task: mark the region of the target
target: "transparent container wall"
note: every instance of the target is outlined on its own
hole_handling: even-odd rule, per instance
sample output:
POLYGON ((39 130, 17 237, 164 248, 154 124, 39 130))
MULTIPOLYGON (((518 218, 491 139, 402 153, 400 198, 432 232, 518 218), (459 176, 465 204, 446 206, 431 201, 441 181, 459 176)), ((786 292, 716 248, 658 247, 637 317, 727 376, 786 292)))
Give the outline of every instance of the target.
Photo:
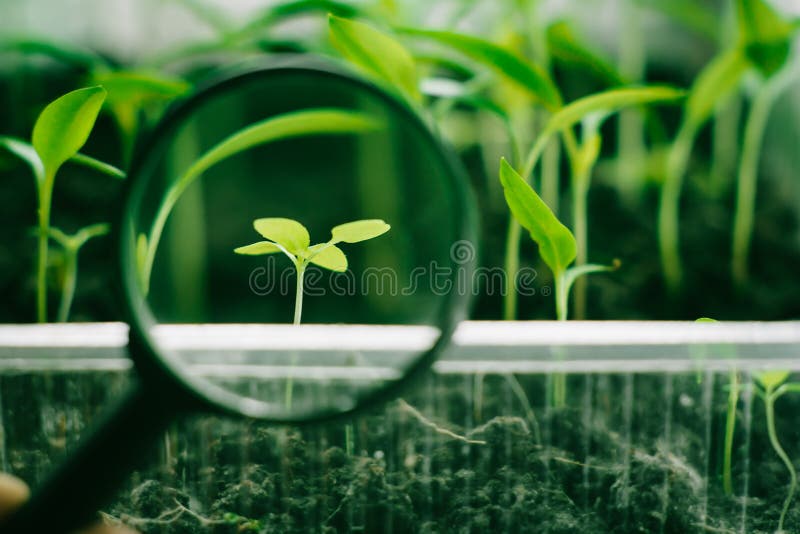
MULTIPOLYGON (((201 415, 172 425, 151 455, 150 468, 134 473, 114 504, 105 509, 109 521, 121 521, 144 532, 408 532, 419 531, 522 532, 535 523, 538 532, 775 532, 787 499, 791 498, 782 522, 786 533, 800 530, 800 508, 790 489, 791 475, 778 450, 795 465, 800 457, 800 395, 791 383, 798 379, 798 326, 789 323, 773 327, 731 325, 742 334, 731 343, 688 343, 697 333, 695 325, 683 325, 681 336, 668 324, 628 327, 628 345, 619 326, 602 324, 587 338, 589 326, 577 324, 569 334, 564 326, 551 323, 519 323, 502 327, 469 322, 458 330, 453 346, 430 374, 399 399, 348 422, 296 429, 201 415), (764 387, 784 369, 784 393, 765 403, 764 387)), ((126 375, 119 348, 76 367, 59 369, 52 347, 21 353, 19 348, 3 348, 1 382, 4 467, 35 482, 64 454, 126 375)))

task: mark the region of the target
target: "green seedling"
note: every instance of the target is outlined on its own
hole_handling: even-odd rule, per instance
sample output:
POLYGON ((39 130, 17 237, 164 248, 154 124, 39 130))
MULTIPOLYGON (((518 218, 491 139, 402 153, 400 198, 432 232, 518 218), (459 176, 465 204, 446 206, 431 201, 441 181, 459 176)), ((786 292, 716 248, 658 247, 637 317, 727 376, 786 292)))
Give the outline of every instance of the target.
POLYGON ((742 77, 748 66, 747 59, 739 49, 722 52, 706 66, 696 79, 690 90, 685 106, 683 118, 677 134, 670 147, 667 159, 664 179, 661 189, 658 216, 658 233, 663 275, 667 288, 672 292, 678 291, 683 275, 679 237, 679 202, 684 179, 695 140, 701 128, 712 114, 718 102, 733 92, 738 86, 742 77))
MULTIPOLYGON (((576 245, 576 266, 586 265, 588 258, 588 207, 587 203, 592 171, 599 157, 602 140, 600 130, 604 121, 614 113, 624 109, 648 104, 679 101, 683 96, 683 92, 672 88, 652 86, 613 89, 579 99, 563 107, 552 115, 537 138, 527 157, 521 176, 527 177, 531 176, 551 137, 558 133, 562 135, 566 146, 573 146, 567 151, 571 154, 572 194, 572 206, 576 245), (575 124, 581 124, 581 143, 573 142, 577 137, 572 129, 575 124)), ((585 287, 577 286, 581 290, 576 301, 579 317, 584 317, 585 299, 585 287)), ((513 265, 519 261, 507 259, 507 263, 513 265)), ((513 254, 518 255, 515 248, 513 254)))
POLYGON ((342 17, 351 18, 357 17, 364 18, 372 16, 374 11, 368 5, 357 5, 337 0, 290 0, 273 3, 249 17, 243 25, 232 19, 227 12, 210 3, 196 0, 181 0, 182 5, 209 28, 213 35, 210 39, 181 45, 176 48, 164 51, 146 61, 147 66, 160 69, 187 59, 203 55, 223 52, 260 52, 275 47, 303 51, 313 46, 304 39, 276 39, 273 35, 276 26, 290 22, 298 18, 331 14, 342 17))
MULTIPOLYGON (((613 113, 625 108, 665 101, 674 102, 682 98, 683 92, 667 87, 635 87, 614 89, 577 100, 565 106, 559 90, 546 71, 507 49, 478 38, 448 32, 413 29, 401 29, 404 34, 431 39, 445 45, 486 66, 527 93, 533 102, 542 105, 551 115, 530 151, 524 165, 522 176, 529 180, 538 161, 556 133, 561 135, 570 164, 574 223, 577 251, 577 266, 586 264, 588 245, 586 202, 591 173, 599 154, 601 140, 599 128, 604 120, 613 113), (571 126, 582 123, 582 141, 578 139, 571 126)), ((521 231, 519 224, 511 217, 507 237, 505 267, 507 275, 506 299, 504 305, 504 319, 516 318, 517 298, 513 285, 519 270, 519 243, 521 231)), ((579 282, 580 295, 575 299, 579 318, 585 314, 585 288, 579 282)), ((545 186, 544 179, 542 189, 558 189, 553 185, 545 186)), ((548 193, 548 197, 557 198, 557 194, 548 193)), ((557 172, 544 175, 553 175, 557 178, 557 172)))
MULTIPOLYGON (((614 271, 620 266, 616 261, 612 266, 589 264, 571 266, 577 256, 577 246, 575 237, 569 229, 561 223, 551 210, 517 172, 503 158, 499 173, 506 200, 513 216, 519 224, 529 232, 532 239, 538 246, 540 255, 553 274, 555 285, 556 316, 559 321, 568 320, 568 311, 569 293, 574 283, 578 278, 592 273, 614 271)), ((566 398, 565 376, 554 376, 554 401, 557 406, 563 405, 566 398)))
POLYGON ((48 262, 48 239, 50 235, 50 221, 53 189, 57 172, 68 161, 80 164, 116 178, 124 178, 124 173, 112 166, 78 152, 87 141, 106 96, 106 92, 102 87, 96 86, 72 91, 50 103, 40 114, 34 126, 31 144, 16 138, 0 137, 0 146, 26 162, 31 169, 35 179, 38 199, 38 247, 37 270, 37 320, 44 323, 47 319, 47 299, 46 274, 48 262))
POLYGON ((81 249, 87 242, 93 238, 109 234, 110 226, 104 222, 88 226, 81 229, 73 235, 68 235, 56 227, 50 227, 50 237, 61 246, 64 256, 64 265, 62 277, 62 294, 57 316, 57 322, 64 322, 68 320, 76 288, 78 269, 78 256, 81 249))
POLYGON ((744 75, 754 70, 768 81, 751 109, 747 124, 738 180, 736 219, 734 231, 732 268, 735 279, 741 283, 747 278, 746 264, 752 227, 756 172, 760 147, 769 111, 775 98, 788 84, 791 75, 778 76, 789 57, 791 37, 796 28, 790 22, 782 20, 763 0, 737 0, 738 39, 732 47, 722 50, 697 77, 690 91, 681 125, 671 147, 666 166, 659 207, 658 230, 663 272, 668 289, 674 292, 679 288, 683 275, 679 235, 679 204, 683 180, 695 140, 701 128, 721 102, 738 88, 744 75))
POLYGON ((790 85, 800 80, 800 68, 789 59, 792 40, 797 30, 790 22, 783 19, 767 4, 760 0, 738 0, 737 6, 741 47, 759 75, 759 86, 747 116, 737 182, 737 194, 732 242, 732 256, 731 271, 734 282, 740 289, 748 280, 748 260, 751 242, 755 207, 756 187, 761 148, 769 116, 775 101, 790 85))
POLYGON ((336 272, 345 272, 348 266, 347 259, 344 253, 337 245, 341 243, 355 243, 369 240, 384 234, 390 230, 390 226, 381 220, 360 220, 336 226, 331 230, 331 239, 327 242, 311 245, 308 231, 300 222, 284 218, 261 218, 253 222, 254 229, 266 240, 236 248, 233 252, 243 255, 263 255, 281 252, 289 258, 297 271, 295 309, 293 324, 300 324, 303 304, 303 281, 306 268, 311 264, 336 272))
MULTIPOLYGON (((743 388, 740 382, 739 372, 735 365, 732 364, 729 375, 727 407, 723 448, 723 490, 726 496, 733 496, 732 460, 734 439, 735 435, 737 407, 740 395, 743 388)), ((718 323, 715 319, 704 317, 696 320, 697 323, 718 323)), ((702 377, 698 368, 698 383, 701 381, 702 377)), ((732 352, 726 355, 732 358, 736 355, 732 352)), ((706 353, 704 349, 702 356, 705 359, 706 353)))
POLYGON ((798 481, 797 474, 792 461, 781 445, 777 435, 774 406, 776 401, 785 394, 791 392, 800 393, 800 383, 791 383, 787 382, 790 375, 789 371, 776 370, 761 372, 756 375, 755 391, 763 400, 765 405, 767 429, 770 443, 773 449, 789 471, 790 481, 788 492, 782 508, 776 533, 785 533, 784 527, 785 519, 797 489, 798 481))
MULTIPOLYGON (((335 226, 331 231, 331 238, 328 242, 311 245, 308 230, 300 223, 292 219, 280 218, 261 218, 253 221, 253 227, 265 240, 237 248, 233 252, 243 255, 261 255, 282 253, 288 257, 296 270, 296 292, 293 324, 300 325, 302 317, 304 288, 304 277, 307 267, 312 264, 335 272, 343 272, 347 270, 348 264, 345 254, 337 245, 341 243, 355 243, 369 240, 384 234, 390 230, 390 226, 383 221, 375 219, 355 221, 335 226)), ((285 403, 287 408, 291 408, 292 398, 292 381, 291 376, 287 384, 285 403)))
POLYGON ((150 278, 155 257, 164 228, 172 210, 187 188, 205 172, 221 162, 251 148, 276 141, 311 135, 334 135, 362 133, 377 130, 382 124, 378 119, 363 113, 333 108, 316 108, 280 114, 253 124, 233 134, 210 149, 201 156, 171 184, 163 198, 148 234, 140 233, 137 237, 136 249, 140 284, 144 294, 149 292, 150 278))

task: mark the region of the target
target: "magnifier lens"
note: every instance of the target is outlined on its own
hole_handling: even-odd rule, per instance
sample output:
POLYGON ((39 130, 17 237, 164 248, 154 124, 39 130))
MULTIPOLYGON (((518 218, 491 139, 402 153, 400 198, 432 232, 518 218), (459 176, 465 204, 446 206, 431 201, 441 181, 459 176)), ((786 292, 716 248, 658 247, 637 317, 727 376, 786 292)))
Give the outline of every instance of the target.
POLYGON ((368 85, 340 75, 306 69, 273 69, 241 76, 211 89, 175 115, 135 174, 123 232, 126 289, 136 312, 135 323, 169 372, 219 405, 254 416, 291 421, 350 410, 364 398, 398 379, 434 347, 452 313, 452 302, 467 290, 464 276, 474 251, 463 239, 463 201, 454 171, 418 118, 397 102, 368 85), (302 293, 297 286, 299 271, 303 278, 302 293))

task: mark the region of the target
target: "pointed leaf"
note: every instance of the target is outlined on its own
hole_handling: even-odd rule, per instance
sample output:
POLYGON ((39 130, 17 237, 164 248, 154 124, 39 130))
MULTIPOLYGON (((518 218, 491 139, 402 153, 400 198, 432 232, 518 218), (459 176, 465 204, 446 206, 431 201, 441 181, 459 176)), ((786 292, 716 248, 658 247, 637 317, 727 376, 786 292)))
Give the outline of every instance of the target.
POLYGON ((556 110, 562 105, 562 99, 560 93, 552 80, 546 72, 536 65, 529 62, 507 49, 485 40, 470 36, 450 32, 409 28, 401 28, 401 32, 407 34, 431 39, 450 47, 478 62, 485 65, 500 75, 510 80, 525 90, 537 101, 541 103, 550 110, 556 110))
POLYGON ((248 255, 259 255, 270 254, 283 251, 274 243, 269 241, 262 241, 234 249, 235 254, 248 255))
POLYGON ((339 225, 332 229, 332 241, 336 243, 341 242, 350 243, 354 243, 371 239, 379 236, 389 231, 391 227, 381 219, 371 219, 351 222, 339 225))
POLYGON ((106 104, 110 106, 128 106, 139 107, 147 103, 169 101, 185 94, 191 89, 191 85, 186 81, 176 78, 167 77, 161 74, 136 71, 100 71, 93 74, 93 82, 103 87, 108 93, 106 104))
POLYGON ((329 32, 332 43, 346 58, 372 75, 394 87, 398 88, 413 101, 421 101, 418 83, 415 61, 409 52, 398 41, 366 24, 331 15, 329 15, 329 32))
POLYGON ((760 384, 768 391, 773 390, 779 386, 788 379, 790 375, 790 371, 780 370, 772 370, 768 371, 764 371, 756 374, 755 377, 760 384))
POLYGON ((737 14, 740 36, 743 42, 747 56, 765 76, 769 76, 778 71, 786 61, 789 55, 791 46, 791 37, 794 29, 790 21, 784 20, 765 0, 737 0, 737 14))
POLYGON ((622 76, 608 61, 594 53, 590 47, 581 42, 575 34, 570 24, 564 21, 560 21, 551 25, 547 30, 547 46, 550 54, 561 61, 594 73, 602 82, 609 86, 617 86, 625 83, 622 76))
POLYGON ((622 109, 637 106, 659 102, 674 103, 686 97, 686 91, 668 86, 643 86, 639 87, 628 87, 608 90, 575 100, 554 114, 548 122, 546 130, 550 132, 564 129, 577 123, 589 115, 600 112, 610 115, 622 109))
MULTIPOLYGON (((551 116, 531 151, 526 162, 526 169, 531 168, 532 164, 536 162, 553 134, 571 127, 586 118, 596 114, 599 119, 603 119, 625 108, 660 102, 669 103, 674 103, 685 97, 686 91, 666 86, 643 86, 612 89, 578 99, 565 106, 551 116)), ((594 125, 599 128, 599 122, 594 125)))
POLYGON ((63 163, 75 155, 87 141, 106 96, 106 91, 101 87, 89 87, 70 92, 49 104, 39 116, 33 130, 32 143, 43 163, 46 173, 53 175, 63 163))
POLYGON ((47 38, 34 38, 27 38, 4 40, 0 41, 0 51, 6 50, 15 51, 27 54, 36 54, 46 56, 63 63, 82 69, 89 69, 101 66, 108 66, 107 60, 92 50, 64 42, 51 41, 47 38))
POLYGON ((571 267, 566 270, 564 278, 565 290, 567 294, 569 294, 571 287, 579 277, 600 272, 612 272, 616 270, 620 267, 620 262, 616 259, 611 265, 591 264, 587 264, 571 267))
POLYGON ((44 181, 45 173, 44 166, 39 156, 33 146, 22 140, 10 137, 0 136, 0 147, 15 155, 21 159, 31 168, 38 187, 44 181))
POLYGON ((123 179, 126 177, 126 173, 120 169, 111 165, 91 157, 84 154, 78 153, 70 159, 70 162, 85 166, 114 178, 123 179))
POLYGON ((314 264, 327 269, 338 272, 346 271, 348 264, 347 259, 343 251, 334 245, 328 244, 318 244, 308 248, 308 261, 314 264))
POLYGON ((378 119, 365 113, 333 108, 318 108, 286 113, 260 121, 229 136, 200 157, 184 174, 179 181, 180 187, 185 187, 206 170, 212 166, 236 154, 256 146, 279 140, 308 135, 331 135, 347 133, 361 133, 379 129, 383 125, 378 119))
POLYGON ((539 246, 540 255, 556 276, 564 272, 576 257, 576 242, 574 236, 557 218, 552 211, 541 199, 536 193, 506 161, 501 159, 500 177, 507 203, 514 217, 521 226, 528 230, 532 238, 539 246))
POLYGON ((742 76, 748 67, 748 61, 740 50, 736 49, 727 52, 723 52, 715 58, 702 70, 696 79, 690 91, 686 105, 687 119, 690 123, 698 127, 706 121, 714 110, 717 104, 737 87, 742 76))
POLYGON ((294 220, 285 218, 262 218, 254 221, 253 225, 256 231, 264 237, 269 240, 279 244, 293 254, 300 255, 303 251, 309 247, 310 239, 307 229, 300 223, 294 220))

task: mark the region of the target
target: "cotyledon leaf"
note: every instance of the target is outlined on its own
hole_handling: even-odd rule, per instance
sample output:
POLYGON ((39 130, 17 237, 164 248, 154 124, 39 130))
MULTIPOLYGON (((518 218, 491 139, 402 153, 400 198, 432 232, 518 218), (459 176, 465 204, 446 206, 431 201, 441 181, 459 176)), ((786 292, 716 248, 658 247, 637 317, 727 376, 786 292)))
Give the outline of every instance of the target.
POLYGON ((234 249, 235 253, 243 255, 261 255, 282 252, 281 248, 271 241, 263 241, 244 246, 234 249))
POLYGON ((391 227, 381 219, 370 219, 368 220, 361 220, 342 224, 334 227, 331 232, 333 242, 355 243, 371 239, 379 236, 389 231, 391 227))
POLYGON ((334 245, 327 243, 310 246, 307 251, 307 257, 309 262, 327 269, 338 272, 343 272, 347 270, 348 264, 347 258, 343 251, 334 245))
POLYGON ((284 247, 287 250, 296 256, 304 252, 310 246, 310 238, 307 229, 300 223, 294 220, 286 218, 261 218, 255 220, 253 224, 255 230, 265 238, 284 247))

